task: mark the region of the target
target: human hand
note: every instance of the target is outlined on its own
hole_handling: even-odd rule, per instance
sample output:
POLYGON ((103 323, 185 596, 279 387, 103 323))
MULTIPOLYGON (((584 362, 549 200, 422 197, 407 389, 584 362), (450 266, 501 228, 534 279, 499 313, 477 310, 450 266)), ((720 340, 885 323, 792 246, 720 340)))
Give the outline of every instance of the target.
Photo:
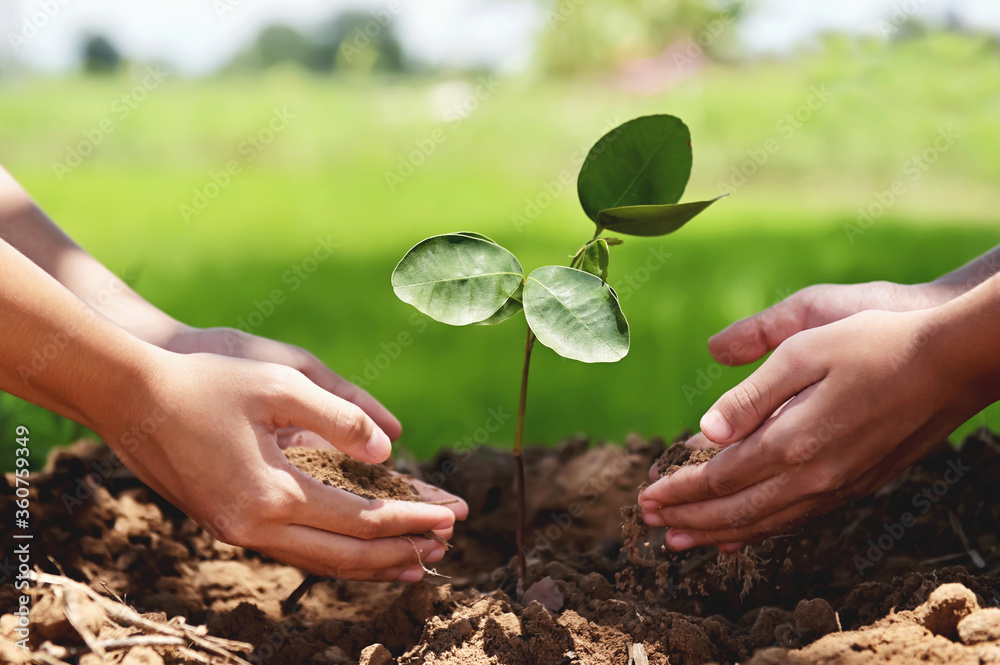
POLYGON ((98 433, 139 478, 185 512, 219 540, 258 551, 322 576, 379 581, 417 581, 424 575, 423 564, 441 560, 446 546, 434 540, 413 535, 432 531, 440 537, 450 537, 455 520, 467 517, 466 503, 440 490, 421 492, 430 500, 454 499, 448 506, 399 501, 367 500, 315 480, 289 463, 278 446, 277 431, 294 426, 309 430, 352 457, 371 464, 384 461, 391 451, 388 437, 360 407, 322 390, 299 372, 284 366, 200 353, 182 355, 153 350, 142 389, 134 392, 114 412, 98 419, 98 433))
POLYGON ((652 526, 669 526, 666 543, 674 550, 721 543, 724 552, 787 530, 846 501, 871 493, 903 470, 989 402, 979 392, 963 387, 971 384, 956 366, 952 343, 939 344, 943 327, 935 309, 902 313, 867 311, 788 337, 756 372, 720 398, 701 421, 702 432, 691 439, 694 446, 718 445, 724 448, 708 463, 686 467, 653 483, 639 495, 645 521, 652 526))
MULTIPOLYGON (((297 346, 249 334, 233 328, 197 328, 175 323, 170 334, 160 346, 176 353, 208 353, 284 365, 299 371, 321 388, 360 407, 389 437, 391 441, 397 440, 401 433, 401 424, 387 409, 366 391, 336 374, 313 354, 297 346)), ((302 440, 304 433, 299 427, 281 431, 279 435, 283 447, 294 445, 311 445, 307 440, 302 440)))
POLYGON ((736 322, 710 338, 708 345, 712 356, 722 364, 731 366, 747 364, 762 357, 794 334, 831 323, 866 310, 901 312, 930 308, 948 301, 962 292, 962 284, 935 282, 911 285, 905 285, 884 281, 846 285, 832 284, 820 284, 801 289, 778 303, 754 315, 736 322))

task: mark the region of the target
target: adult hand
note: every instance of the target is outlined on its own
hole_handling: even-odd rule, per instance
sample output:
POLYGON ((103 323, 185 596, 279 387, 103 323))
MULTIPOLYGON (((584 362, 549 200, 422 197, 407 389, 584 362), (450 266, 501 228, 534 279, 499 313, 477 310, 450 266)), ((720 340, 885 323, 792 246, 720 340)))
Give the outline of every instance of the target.
POLYGON ((823 284, 804 288, 778 303, 754 315, 733 324, 709 339, 709 352, 723 365, 742 365, 755 361, 776 348, 786 339, 799 332, 831 323, 866 310, 901 312, 930 308, 947 302, 964 291, 961 284, 944 284, 939 282, 911 285, 903 285, 885 281, 849 285, 823 284))
POLYGON ((747 379, 721 397, 701 421, 702 432, 691 440, 694 445, 716 444, 724 448, 708 463, 685 467, 647 487, 639 497, 645 521, 652 526, 669 526, 666 543, 674 550, 719 543, 727 550, 785 531, 848 500, 868 494, 894 477, 988 402, 957 367, 949 343, 942 343, 940 308, 910 312, 866 311, 823 326, 819 322, 846 312, 850 301, 824 310, 813 307, 790 309, 804 315, 797 319, 786 314, 747 328, 760 333, 741 359, 755 356, 774 344, 776 352, 747 379), (795 334, 795 328, 808 328, 810 323, 821 326, 795 334))
MULTIPOLYGON (((313 354, 297 346, 253 335, 231 328, 197 328, 175 323, 175 327, 162 345, 165 349, 178 353, 208 353, 278 364, 296 369, 321 388, 360 407, 389 437, 391 441, 397 440, 401 433, 401 424, 387 409, 366 391, 336 374, 313 354)), ((298 428, 280 432, 283 445, 312 445, 307 441, 294 440, 300 438, 298 428)))
POLYGON ((360 407, 329 393, 289 367, 204 353, 185 355, 155 351, 149 364, 144 388, 132 395, 116 412, 99 418, 99 434, 138 477, 180 508, 221 541, 255 550, 320 575, 352 579, 418 581, 424 574, 422 564, 442 559, 445 547, 434 540, 413 535, 432 531, 447 538, 456 519, 465 519, 468 509, 465 503, 437 489, 432 500, 455 499, 447 506, 398 501, 367 500, 321 483, 290 464, 279 448, 277 432, 290 426, 307 429, 354 458, 374 464, 386 460, 391 449, 388 437, 360 407))

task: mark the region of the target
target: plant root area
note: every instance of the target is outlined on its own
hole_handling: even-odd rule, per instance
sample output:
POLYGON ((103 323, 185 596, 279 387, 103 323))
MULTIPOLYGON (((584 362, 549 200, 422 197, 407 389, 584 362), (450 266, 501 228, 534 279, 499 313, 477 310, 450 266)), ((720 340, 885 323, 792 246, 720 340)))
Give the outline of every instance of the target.
MULTIPOLYGON (((514 460, 509 452, 491 449, 444 451, 431 461, 396 468, 468 499, 472 516, 456 529, 452 548, 431 577, 416 585, 321 580, 309 590, 294 613, 283 616, 280 605, 306 578, 302 571, 246 550, 221 543, 111 460, 105 447, 85 442, 53 453, 45 470, 31 478, 32 563, 38 570, 31 584, 30 649, 17 647, 16 541, 6 538, 0 555, 5 579, 0 596, 0 662, 152 665, 180 663, 528 665, 696 665, 704 663, 1000 663, 1000 552, 998 548, 1000 439, 984 430, 972 435, 958 451, 944 444, 877 493, 813 520, 795 532, 723 557, 713 547, 677 554, 663 549, 663 529, 648 529, 637 519, 636 494, 656 459, 663 470, 705 460, 683 447, 631 439, 623 445, 593 445, 575 438, 550 449, 526 449, 529 576, 524 594, 516 595, 514 460)), ((315 453, 288 455, 327 483, 337 484, 350 469, 315 453)), ((10 473, 0 485, 0 521, 7 535, 13 531, 15 483, 10 473)), ((375 474, 358 485, 393 490, 375 474)))

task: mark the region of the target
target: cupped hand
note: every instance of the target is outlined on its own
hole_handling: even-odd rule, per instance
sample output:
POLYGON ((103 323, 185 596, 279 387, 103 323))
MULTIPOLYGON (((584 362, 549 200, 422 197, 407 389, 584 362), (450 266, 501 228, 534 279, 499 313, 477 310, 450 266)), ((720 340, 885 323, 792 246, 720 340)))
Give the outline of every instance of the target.
POLYGON ((868 494, 893 478, 985 405, 981 396, 958 388, 964 384, 954 376, 953 359, 934 342, 941 328, 932 309, 908 312, 867 311, 788 337, 756 372, 720 398, 702 420, 702 431, 690 441, 694 446, 717 445, 723 448, 707 463, 685 467, 645 488, 639 499, 645 521, 652 526, 668 526, 667 545, 675 550, 720 543, 725 550, 781 533, 848 500, 868 494))
POLYGON ((394 442, 401 434, 401 424, 386 408, 366 391, 336 374, 313 354, 297 346, 257 336, 232 328, 196 328, 179 324, 162 346, 167 350, 177 353, 209 353, 284 365, 299 371, 321 388, 362 408, 394 442))
POLYGON ((443 558, 445 546, 435 540, 415 535, 431 531, 448 538, 456 519, 464 519, 469 509, 464 502, 439 490, 423 492, 434 501, 454 500, 446 506, 412 502, 368 500, 318 482, 288 462, 278 443, 279 432, 291 426, 307 430, 362 462, 379 463, 387 459, 391 448, 388 436, 360 407, 318 387, 301 373, 285 366, 200 353, 185 355, 156 351, 149 364, 144 389, 130 396, 115 413, 102 418, 99 434, 137 476, 224 542, 252 549, 323 576, 364 580, 419 580, 424 574, 423 565, 443 558))

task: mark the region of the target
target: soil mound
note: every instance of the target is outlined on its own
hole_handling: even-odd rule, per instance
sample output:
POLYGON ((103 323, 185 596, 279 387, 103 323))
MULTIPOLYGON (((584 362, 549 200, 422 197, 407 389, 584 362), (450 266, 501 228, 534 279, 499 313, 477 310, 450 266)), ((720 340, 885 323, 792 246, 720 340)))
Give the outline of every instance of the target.
MULTIPOLYGON (((184 618, 176 625, 201 626, 220 644, 250 643, 249 663, 305 663, 549 665, 649 663, 679 665, 709 663, 1000 662, 1000 555, 997 546, 1000 505, 988 500, 1000 474, 1000 442, 985 430, 969 438, 959 452, 944 445, 871 497, 843 507, 789 534, 725 558, 710 550, 673 554, 662 550, 662 530, 639 528, 632 553, 622 540, 620 509, 634 505, 637 489, 665 448, 664 442, 630 439, 624 446, 594 445, 576 438, 551 449, 527 449, 529 586, 523 598, 515 598, 513 458, 505 450, 444 451, 433 461, 404 470, 468 499, 473 516, 455 530, 454 548, 436 569, 452 578, 410 586, 326 580, 309 591, 296 615, 282 616, 279 604, 305 579, 302 571, 214 540, 189 519, 112 462, 103 447, 84 443, 54 454, 46 471, 32 478, 33 561, 48 574, 59 572, 47 557, 104 598, 116 595, 143 617, 184 618)), ((37 653, 46 641, 63 648, 62 663, 99 663, 59 609, 60 593, 53 585, 34 587, 32 646, 37 653)), ((16 572, 8 539, 0 555, 9 581, 0 590, 0 661, 31 662, 25 652, 13 645, 17 594, 9 580, 16 572)), ((120 663, 226 662, 208 649, 192 656, 175 647, 137 644, 108 656, 120 663)), ((344 466, 311 452, 291 452, 293 461, 335 485, 344 466)), ((77 593, 77 609, 98 636, 113 634, 89 597, 77 593)), ((8 532, 14 513, 12 476, 0 485, 0 522, 8 532)), ((689 453, 675 447, 665 468, 684 462, 689 453)), ((381 480, 356 490, 371 493, 381 480)))

